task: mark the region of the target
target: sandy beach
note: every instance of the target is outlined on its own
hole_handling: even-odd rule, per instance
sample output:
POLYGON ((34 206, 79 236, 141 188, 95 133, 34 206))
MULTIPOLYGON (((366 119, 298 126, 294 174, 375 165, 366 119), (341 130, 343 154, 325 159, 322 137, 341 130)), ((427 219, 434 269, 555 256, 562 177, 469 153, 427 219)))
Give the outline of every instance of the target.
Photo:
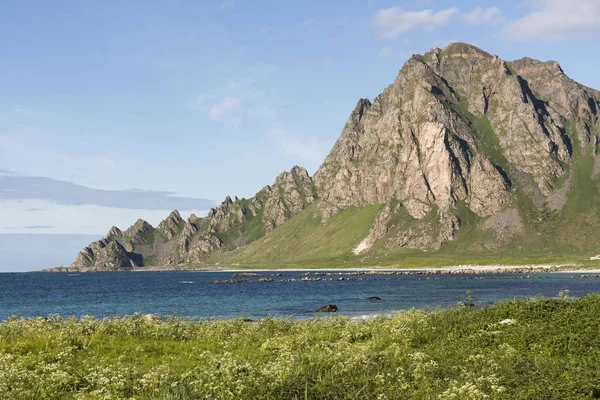
POLYGON ((257 273, 277 271, 304 272, 316 272, 320 271, 341 272, 355 271, 364 272, 380 272, 407 271, 419 273, 440 273, 444 274, 467 273, 519 273, 526 272, 531 273, 535 272, 564 273, 600 274, 600 268, 583 268, 582 264, 534 264, 530 265, 460 265, 443 267, 425 268, 391 267, 383 266, 336 268, 236 268, 233 266, 225 266, 215 265, 210 267, 196 268, 156 267, 149 267, 137 268, 132 271, 136 272, 167 271, 221 272, 228 273, 257 273))

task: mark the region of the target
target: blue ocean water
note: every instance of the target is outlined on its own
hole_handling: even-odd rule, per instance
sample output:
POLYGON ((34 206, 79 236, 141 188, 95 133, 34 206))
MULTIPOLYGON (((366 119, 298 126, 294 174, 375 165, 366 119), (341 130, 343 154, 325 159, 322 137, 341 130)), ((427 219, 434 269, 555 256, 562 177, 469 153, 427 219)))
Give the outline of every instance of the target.
POLYGON ((173 315, 203 318, 215 318, 281 316, 312 317, 316 308, 332 303, 338 306, 340 314, 355 317, 418 308, 448 307, 466 299, 466 292, 470 291, 475 305, 481 306, 516 297, 556 297, 560 290, 570 290, 570 295, 578 297, 600 291, 600 277, 581 278, 577 275, 561 273, 524 274, 432 275, 372 275, 349 271, 313 272, 308 276, 302 271, 266 271, 250 277, 235 276, 230 272, 130 272, 69 274, 63 273, 0 273, 0 321, 14 315, 30 317, 58 314, 62 316, 94 316, 127 315, 139 312, 146 314, 173 315), (370 296, 381 297, 380 301, 367 301, 370 296), (234 279, 248 282, 230 282, 234 279))

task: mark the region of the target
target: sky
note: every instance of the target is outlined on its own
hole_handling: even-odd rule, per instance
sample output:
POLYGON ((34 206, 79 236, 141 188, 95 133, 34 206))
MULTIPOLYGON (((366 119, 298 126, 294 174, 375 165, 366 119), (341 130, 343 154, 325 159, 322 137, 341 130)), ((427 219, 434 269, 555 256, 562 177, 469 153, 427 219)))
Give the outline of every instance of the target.
POLYGON ((451 1, 441 0, 392 1, 376 0, 314 1, 221 0, 185 1, 62 1, 56 2, 3 0, 0 12, 0 230, 0 242, 12 235, 26 245, 31 235, 42 235, 32 240, 58 235, 80 235, 81 240, 104 235, 113 224, 125 229, 141 217, 156 225, 175 208, 185 217, 193 212, 202 217, 227 196, 249 197, 294 165, 305 166, 312 175, 329 151, 359 98, 373 98, 392 82, 409 56, 458 41, 471 43, 508 61, 526 56, 559 62, 567 75, 588 86, 600 89, 600 52, 596 51, 600 25, 600 0, 451 1))

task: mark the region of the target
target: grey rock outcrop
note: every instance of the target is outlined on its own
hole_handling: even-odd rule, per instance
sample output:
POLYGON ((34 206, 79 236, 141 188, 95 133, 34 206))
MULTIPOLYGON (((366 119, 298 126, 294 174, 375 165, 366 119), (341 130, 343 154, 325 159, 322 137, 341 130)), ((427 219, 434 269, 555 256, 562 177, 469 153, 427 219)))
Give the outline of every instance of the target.
POLYGON ((540 98, 547 102, 552 114, 560 116, 574 122, 574 133, 579 143, 580 150, 589 144, 597 133, 599 120, 598 110, 600 109, 600 92, 577 83, 566 75, 558 63, 554 61, 544 62, 525 57, 521 59, 508 63, 518 74, 526 80, 532 91, 538 94, 540 98))
POLYGON ((174 210, 167 218, 160 222, 156 230, 161 233, 169 240, 173 239, 177 235, 180 233, 183 228, 185 222, 177 210, 174 210))
POLYGON ((129 252, 116 240, 103 239, 90 245, 82 250, 81 250, 73 264, 70 266, 71 270, 118 270, 127 269, 141 265, 141 257, 129 252))
MULTIPOLYGON (((208 215, 209 225, 209 231, 218 236, 237 230, 247 231, 249 227, 260 230, 261 236, 273 230, 303 210, 315 200, 314 190, 312 180, 307 171, 303 167, 294 166, 290 171, 281 173, 272 185, 263 187, 253 198, 248 200, 235 198, 233 201, 229 196, 216 208, 211 210, 208 215)), ((233 245, 245 244, 242 240, 237 242, 233 245)), ((257 232, 244 232, 248 234, 257 232)))

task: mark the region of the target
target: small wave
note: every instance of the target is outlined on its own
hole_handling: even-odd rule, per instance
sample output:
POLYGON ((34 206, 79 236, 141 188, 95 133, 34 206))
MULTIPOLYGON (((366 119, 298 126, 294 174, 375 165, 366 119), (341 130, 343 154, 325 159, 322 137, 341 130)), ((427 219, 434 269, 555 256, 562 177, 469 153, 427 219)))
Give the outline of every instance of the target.
POLYGON ((370 314, 360 315, 350 316, 349 319, 358 321, 363 320, 369 320, 374 318, 383 316, 389 318, 393 317, 391 313, 382 314, 380 313, 378 314, 370 314))
POLYGON ((183 284, 193 284, 197 282, 189 281, 181 281, 176 283, 183 284))
POLYGON ((81 274, 69 274, 66 276, 78 276, 81 274))

